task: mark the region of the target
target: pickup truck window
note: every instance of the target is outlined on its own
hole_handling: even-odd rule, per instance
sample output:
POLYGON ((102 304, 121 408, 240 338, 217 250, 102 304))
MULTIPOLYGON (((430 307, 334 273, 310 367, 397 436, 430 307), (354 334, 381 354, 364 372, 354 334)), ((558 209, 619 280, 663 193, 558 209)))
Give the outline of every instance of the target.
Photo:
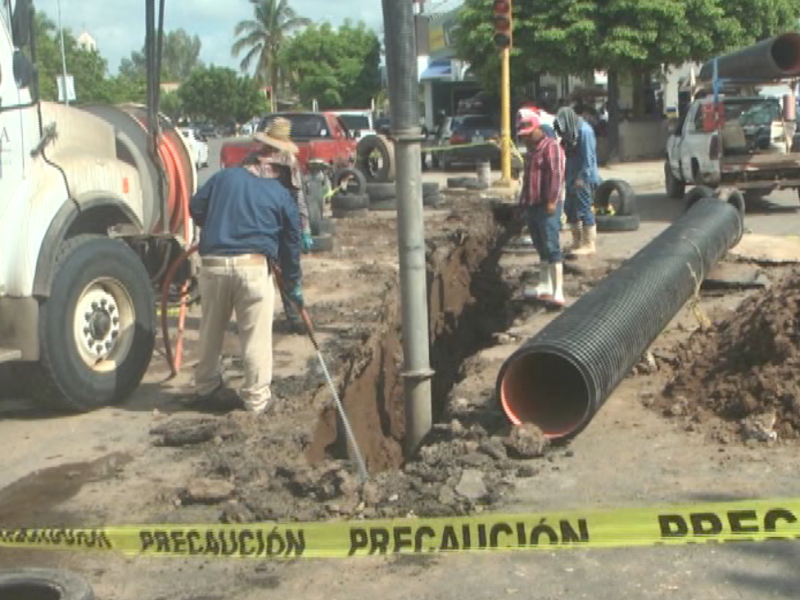
POLYGON ((309 139, 332 136, 324 116, 317 114, 271 114, 263 120, 258 129, 262 131, 268 128, 270 121, 276 117, 281 117, 285 118, 291 122, 291 137, 294 139, 309 139))
POLYGON ((340 115, 339 117, 348 131, 363 131, 371 129, 369 119, 367 116, 355 115, 340 115))

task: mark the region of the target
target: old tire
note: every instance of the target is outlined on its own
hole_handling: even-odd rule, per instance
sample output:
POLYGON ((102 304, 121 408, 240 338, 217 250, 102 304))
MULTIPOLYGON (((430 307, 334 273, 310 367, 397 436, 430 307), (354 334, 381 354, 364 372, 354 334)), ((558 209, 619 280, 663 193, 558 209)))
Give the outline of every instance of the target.
POLYGON ((346 211, 367 209, 369 205, 369 199, 367 195, 363 194, 355 194, 337 193, 331 200, 331 206, 332 210, 346 211))
POLYGON ((664 162, 665 184, 665 189, 667 197, 671 199, 680 199, 684 198, 686 183, 677 179, 672 172, 668 159, 664 162))
POLYGON ((95 595, 90 585, 82 578, 71 572, 58 569, 32 568, 17 569, 0 571, 0 598, 7 599, 36 599, 59 600, 95 600, 95 595))
POLYGON ((323 217, 319 223, 319 233, 314 235, 326 236, 324 235, 335 235, 336 231, 336 227, 335 222, 331 218, 323 217))
POLYGON ((315 177, 306 182, 306 201, 308 206, 309 218, 309 223, 312 235, 320 235, 320 224, 322 220, 324 197, 324 181, 315 177))
POLYGON ((397 198, 391 198, 372 202, 370 204, 369 211, 397 211, 397 198))
POLYGON ((485 190, 489 188, 489 184, 486 182, 481 182, 476 178, 465 181, 464 187, 468 190, 485 190))
POLYGON ((472 180, 477 181, 477 178, 467 177, 449 177, 446 181, 447 187, 451 189, 464 188, 467 182, 472 180))
POLYGON ((621 215, 617 216, 599 215, 595 217, 598 232, 629 232, 638 230, 640 227, 640 219, 638 215, 621 215))
POLYGON ((41 303, 39 325, 40 360, 34 363, 19 363, 27 383, 27 392, 35 399, 52 407, 80 412, 116 404, 127 398, 140 383, 150 363, 155 343, 156 319, 153 285, 147 272, 135 253, 122 241, 94 235, 81 235, 68 240, 61 246, 56 262, 50 297, 41 303))
POLYGON ((331 184, 333 188, 340 188, 348 194, 365 194, 367 190, 367 181, 363 172, 357 168, 345 167, 334 172, 331 179, 331 184))
POLYGON ((391 182, 395 180, 395 162, 394 145, 388 138, 382 135, 368 135, 358 142, 356 153, 356 165, 366 177, 369 182, 391 182), (379 166, 373 164, 370 157, 376 152, 382 161, 379 166))
POLYGON ((311 252, 313 253, 328 252, 334 250, 334 237, 329 234, 325 235, 317 235, 313 237, 313 246, 311 252))
POLYGON ((687 211, 700 199, 708 197, 714 197, 715 193, 713 189, 707 186, 699 185, 691 189, 685 196, 685 210, 687 211))
POLYGON ((439 193, 440 187, 439 183, 435 182, 422 182, 422 191, 423 197, 426 196, 434 195, 439 193))
POLYGON ((369 212, 367 208, 355 209, 342 209, 332 208, 332 214, 333 218, 338 219, 344 219, 359 218, 367 216, 369 212))
POLYGON ((610 205, 614 210, 614 214, 618 216, 630 216, 636 214, 636 197, 633 189, 627 181, 616 179, 609 179, 602 182, 595 191, 594 198, 594 205, 604 209, 608 209, 610 205), (616 200, 612 202, 612 194, 616 192, 616 200))
POLYGON ((367 184, 367 194, 371 202, 389 199, 396 197, 396 183, 379 183, 373 182, 367 184))
POLYGON ((423 206, 430 207, 435 207, 439 205, 443 200, 442 196, 439 194, 431 194, 433 195, 423 196, 423 206))

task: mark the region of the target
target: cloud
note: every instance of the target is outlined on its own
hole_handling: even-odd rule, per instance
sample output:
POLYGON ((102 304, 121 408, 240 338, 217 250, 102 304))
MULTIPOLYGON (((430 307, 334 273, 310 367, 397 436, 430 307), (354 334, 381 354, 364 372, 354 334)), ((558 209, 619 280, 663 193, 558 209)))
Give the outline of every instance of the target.
MULTIPOLYGON (((121 59, 129 56, 130 52, 142 48, 145 36, 145 18, 144 3, 140 0, 116 0, 112 3, 95 0, 61 0, 62 24, 78 35, 84 28, 95 38, 99 50, 108 61, 111 72, 116 72, 121 59)), ((238 59, 231 57, 230 48, 233 41, 233 29, 238 21, 252 17, 251 4, 246 0, 165 0, 165 30, 183 28, 192 35, 197 34, 202 40, 201 60, 223 66, 238 67, 238 59)), ((353 21, 362 20, 377 31, 382 31, 382 13, 380 0, 349 0, 345 2, 332 2, 328 0, 293 0, 292 6, 298 14, 319 21, 329 20, 336 26, 348 17, 353 21)), ((46 12, 54 22, 58 20, 58 0, 36 0, 37 9, 46 12)))

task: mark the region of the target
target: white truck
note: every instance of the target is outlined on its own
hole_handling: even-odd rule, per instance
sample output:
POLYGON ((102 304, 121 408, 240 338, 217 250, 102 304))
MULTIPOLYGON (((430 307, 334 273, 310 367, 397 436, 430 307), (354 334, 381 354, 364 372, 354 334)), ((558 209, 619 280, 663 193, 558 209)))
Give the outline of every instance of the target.
POLYGON ((713 128, 708 126, 708 115, 714 108, 714 100, 712 95, 694 101, 678 121, 667 142, 667 157, 664 168, 667 195, 672 198, 682 198, 687 185, 702 185, 714 188, 724 186, 737 188, 743 192, 746 198, 767 195, 773 190, 791 188, 800 189, 800 156, 794 122, 784 122, 781 102, 778 98, 755 95, 751 92, 744 95, 724 95, 720 97, 724 118, 721 127, 713 128))
POLYGON ((359 141, 367 136, 376 134, 373 117, 373 112, 369 109, 343 109, 330 112, 338 116, 348 129, 359 141))
MULTIPOLYGON (((35 66, 25 52, 33 42, 33 8, 31 0, 13 0, 0 7, 0 315, 0 360, 32 397, 60 409, 83 411, 114 404, 126 398, 140 383, 150 363, 156 336, 156 289, 168 267, 191 241, 194 230, 185 207, 196 186, 196 172, 185 140, 167 121, 158 151, 148 143, 155 137, 148 125, 146 107, 133 105, 75 107, 38 100, 35 66)), ((178 283, 191 279, 189 266, 182 270, 178 283)))

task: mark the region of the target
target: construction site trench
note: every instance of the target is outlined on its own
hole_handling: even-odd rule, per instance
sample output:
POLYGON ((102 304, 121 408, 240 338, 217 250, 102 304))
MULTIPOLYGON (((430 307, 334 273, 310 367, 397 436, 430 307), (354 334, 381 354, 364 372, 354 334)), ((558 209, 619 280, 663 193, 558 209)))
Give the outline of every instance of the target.
MULTIPOLYGON (((405 432, 400 294, 396 266, 376 260, 358 268, 370 280, 374 295, 366 310, 358 303, 358 325, 323 344, 322 353, 332 366, 342 400, 372 478, 364 486, 358 483, 332 397, 315 362, 309 361, 307 374, 276 382, 275 389, 282 396, 275 416, 260 419, 239 411, 220 416, 193 418, 177 417, 153 428, 155 444, 204 454, 200 494, 185 489, 182 505, 221 504, 221 519, 227 522, 273 519, 312 520, 343 516, 453 515, 474 512, 477 506, 499 502, 510 479, 521 468, 513 456, 536 457, 543 453, 544 440, 530 427, 514 433, 493 396, 489 379, 477 398, 466 399, 453 394, 454 385, 477 368, 472 357, 478 350, 495 344, 495 334, 507 330, 519 312, 511 299, 512 291, 498 264, 505 245, 521 228, 487 200, 459 201, 457 209, 434 216, 427 240, 427 262, 434 426, 416 456, 404 461, 403 444, 405 432)), ((338 320, 346 306, 326 303, 312 308, 312 316, 322 329, 338 320)), ((346 228, 338 237, 347 240, 346 228)))

